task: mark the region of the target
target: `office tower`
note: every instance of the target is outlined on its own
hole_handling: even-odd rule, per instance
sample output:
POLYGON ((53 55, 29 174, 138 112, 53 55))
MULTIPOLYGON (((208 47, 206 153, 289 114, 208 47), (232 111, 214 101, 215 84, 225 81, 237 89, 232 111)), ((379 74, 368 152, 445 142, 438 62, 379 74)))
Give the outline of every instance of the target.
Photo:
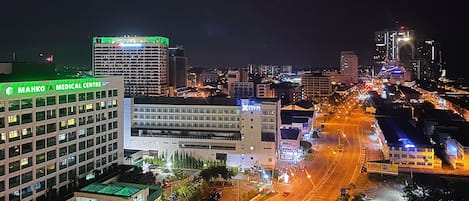
POLYGON ((171 86, 175 88, 175 89, 185 87, 187 86, 188 60, 185 55, 185 51, 183 47, 182 46, 178 46, 174 48, 169 48, 169 86, 171 86))
POLYGON ((340 72, 341 82, 348 85, 359 82, 358 81, 358 56, 352 51, 343 51, 341 52, 340 61, 340 72))
POLYGON ((95 76, 122 76, 124 79, 125 96, 168 96, 168 53, 169 39, 164 37, 153 36, 151 37, 93 37, 93 72, 95 76))
POLYGON ((234 98, 251 98, 255 97, 255 92, 254 83, 252 82, 234 82, 233 84, 232 82, 230 89, 231 89, 230 94, 231 97, 234 98))
POLYGON ((205 161, 224 160, 228 167, 236 167, 248 170, 254 166, 270 169, 274 168, 276 163, 276 140, 280 127, 280 101, 276 99, 240 99, 213 97, 205 98, 161 97, 136 97, 132 99, 126 99, 130 106, 126 111, 130 112, 131 121, 130 138, 125 145, 126 149, 135 149, 156 153, 160 156, 164 155, 168 158, 177 153, 184 153, 205 161))
POLYGON ((123 163, 123 122, 120 116, 123 112, 123 85, 122 78, 109 77, 107 78, 96 78, 45 80, 7 82, 0 83, 0 189, 0 200, 61 200, 65 194, 73 192, 74 188, 78 187, 103 174, 117 171, 117 166, 123 163))
POLYGON ((442 50, 439 42, 432 40, 426 40, 421 43, 417 46, 417 50, 420 64, 419 67, 418 78, 422 80, 431 80, 435 81, 440 77, 443 67, 442 50))
POLYGON ((240 82, 241 78, 240 71, 236 70, 229 70, 226 72, 226 76, 227 90, 228 94, 231 94, 232 92, 232 85, 236 82, 240 82))
POLYGON ((304 88, 305 94, 308 100, 312 100, 315 98, 328 97, 332 95, 332 89, 331 78, 328 76, 324 76, 319 73, 306 73, 301 76, 301 83, 304 88))
POLYGON ((415 53, 415 48, 413 44, 414 34, 413 30, 407 29, 405 27, 401 27, 399 30, 395 30, 387 31, 389 30, 375 32, 376 53, 374 57, 375 62, 384 64, 385 63, 391 61, 397 62, 401 61, 405 59, 413 58, 415 53), (407 45, 411 45, 411 51, 406 53, 411 54, 403 56, 401 53, 402 47, 407 45))
POLYGON ((411 78, 409 76, 412 72, 413 65, 412 64, 415 58, 414 31, 402 26, 395 30, 388 30, 375 32, 376 53, 374 57, 373 56, 375 66, 379 71, 379 76, 387 78, 391 78, 392 76, 405 77, 411 78))

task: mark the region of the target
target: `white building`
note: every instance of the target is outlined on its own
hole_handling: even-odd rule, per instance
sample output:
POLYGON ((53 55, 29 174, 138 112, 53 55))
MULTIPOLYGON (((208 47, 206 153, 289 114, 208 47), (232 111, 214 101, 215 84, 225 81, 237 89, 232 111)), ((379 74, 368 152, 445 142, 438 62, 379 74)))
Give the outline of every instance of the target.
POLYGON ((301 135, 301 129, 295 128, 283 128, 279 131, 281 132, 280 136, 279 145, 279 160, 283 160, 298 161, 301 154, 300 153, 300 142, 302 138, 301 135))
POLYGON ((177 151, 181 153, 186 153, 206 161, 225 160, 227 165, 233 167, 250 168, 254 166, 266 168, 274 168, 276 161, 276 140, 280 125, 280 101, 276 99, 236 99, 211 97, 207 98, 157 97, 136 97, 129 103, 132 124, 126 134, 131 136, 125 142, 126 149, 134 149, 155 152, 166 155, 166 159, 177 151))
POLYGON ((377 117, 377 124, 375 124, 376 134, 378 138, 381 149, 383 153, 384 159, 389 160, 392 164, 396 164, 400 167, 413 168, 428 168, 441 167, 441 160, 435 158, 435 154, 434 149, 427 139, 424 137, 423 133, 419 133, 416 128, 411 125, 405 118, 377 117))
POLYGON ((0 200, 58 200, 57 194, 62 195, 69 193, 69 188, 74 187, 86 180, 113 170, 122 162, 123 157, 122 120, 120 116, 123 112, 123 89, 122 78, 92 78, 0 83, 0 200), (50 196, 46 199, 46 192, 50 196))
POLYGON ((154 36, 150 37, 93 37, 93 60, 92 64, 93 68, 93 72, 95 76, 122 76, 124 79, 125 96, 168 96, 168 53, 169 39, 164 37, 154 36))

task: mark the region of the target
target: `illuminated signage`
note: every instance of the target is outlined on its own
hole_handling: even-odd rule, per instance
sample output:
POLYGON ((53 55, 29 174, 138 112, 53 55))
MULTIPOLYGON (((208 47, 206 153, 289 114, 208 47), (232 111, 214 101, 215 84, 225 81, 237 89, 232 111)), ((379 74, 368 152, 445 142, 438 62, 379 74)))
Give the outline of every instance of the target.
POLYGON ((261 104, 259 104, 253 101, 249 100, 241 100, 241 111, 261 111, 261 104))
POLYGON ((169 39, 165 37, 155 36, 140 37, 136 36, 138 37, 94 37, 93 40, 93 44, 117 44, 121 43, 125 44, 152 43, 156 43, 163 44, 167 46, 169 46, 169 39))
POLYGON ((143 45, 139 43, 120 43, 119 42, 118 47, 140 47, 143 45))
POLYGON ((1 90, 6 96, 21 95, 25 95, 40 94, 49 91, 61 92, 62 91, 71 91, 91 89, 98 88, 102 88, 103 82, 99 80, 92 78, 88 78, 86 79, 82 79, 60 80, 55 80, 43 82, 22 82, 12 83, 0 85, 1 90))

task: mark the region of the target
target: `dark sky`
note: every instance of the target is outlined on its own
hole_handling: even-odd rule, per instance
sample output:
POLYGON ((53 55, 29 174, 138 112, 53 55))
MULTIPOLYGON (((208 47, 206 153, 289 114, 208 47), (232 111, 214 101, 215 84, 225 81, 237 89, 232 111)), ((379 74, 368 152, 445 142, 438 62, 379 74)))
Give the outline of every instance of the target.
POLYGON ((420 39, 435 39, 442 42, 449 71, 453 75, 467 75, 467 51, 460 50, 468 45, 465 38, 469 36, 467 29, 468 13, 462 3, 458 3, 447 1, 400 0, 390 1, 352 0, 336 1, 296 0, 235 1, 215 0, 211 1, 197 0, 150 0, 146 1, 140 0, 64 0, 56 1, 17 0, 0 2, 0 61, 9 58, 12 52, 16 52, 17 58, 30 58, 42 52, 53 55, 56 62, 60 65, 91 65, 91 37, 96 36, 150 35, 169 36, 171 45, 182 44, 185 48, 190 64, 194 66, 243 66, 248 63, 305 65, 315 67, 338 66, 340 50, 353 50, 359 54, 360 64, 369 64, 374 47, 373 41, 374 31, 394 26, 395 21, 414 29, 420 39))

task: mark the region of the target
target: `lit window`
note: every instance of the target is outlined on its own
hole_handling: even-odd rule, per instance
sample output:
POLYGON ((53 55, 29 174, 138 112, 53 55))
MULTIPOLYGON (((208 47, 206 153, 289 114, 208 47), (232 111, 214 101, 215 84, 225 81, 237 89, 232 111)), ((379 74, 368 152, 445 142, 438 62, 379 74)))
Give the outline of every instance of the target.
POLYGON ((69 119, 68 121, 68 125, 71 126, 75 125, 75 119, 69 119))
POLYGON ((10 115, 12 116, 8 116, 8 123, 14 123, 18 121, 18 115, 10 115))
POLYGON ((9 133, 9 137, 10 139, 19 137, 19 134, 17 130, 13 130, 15 131, 10 131, 9 133))
POLYGON ((86 106, 86 110, 92 110, 93 108, 93 104, 87 104, 86 106))

